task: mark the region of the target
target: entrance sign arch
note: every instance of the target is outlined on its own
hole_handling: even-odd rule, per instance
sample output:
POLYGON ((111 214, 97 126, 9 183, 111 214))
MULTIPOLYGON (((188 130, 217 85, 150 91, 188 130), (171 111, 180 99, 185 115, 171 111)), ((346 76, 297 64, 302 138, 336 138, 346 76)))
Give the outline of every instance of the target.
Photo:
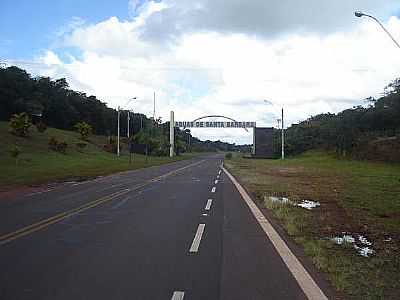
POLYGON ((170 157, 173 157, 175 154, 174 146, 175 142, 174 137, 175 127, 180 127, 185 129, 188 128, 222 128, 220 129, 229 128, 242 128, 248 132, 248 128, 253 128, 253 151, 254 153, 255 137, 254 133, 256 126, 256 122, 249 122, 237 121, 234 119, 226 116, 220 115, 209 115, 198 118, 192 121, 175 121, 174 117, 174 113, 175 112, 171 111, 170 118, 170 157), (227 121, 222 122, 218 121, 210 121, 208 122, 200 121, 207 118, 223 118, 229 120, 229 122, 227 121))

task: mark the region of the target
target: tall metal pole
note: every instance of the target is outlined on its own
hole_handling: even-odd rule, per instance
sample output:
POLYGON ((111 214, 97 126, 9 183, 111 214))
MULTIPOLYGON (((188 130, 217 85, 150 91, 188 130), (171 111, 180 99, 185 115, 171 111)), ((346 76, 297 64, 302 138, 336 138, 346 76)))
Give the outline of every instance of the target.
POLYGON ((357 11, 356 13, 355 11, 355 16, 358 17, 368 17, 372 19, 377 22, 380 26, 392 40, 396 45, 396 46, 400 48, 400 45, 390 33, 379 20, 375 17, 364 13, 359 11, 357 11))
POLYGON ((117 125, 118 123, 117 136, 117 156, 120 156, 120 108, 118 105, 118 118, 117 125))
POLYGON ((130 112, 128 109, 127 114, 127 137, 129 140, 130 134, 130 112))
POLYGON ((153 119, 155 122, 155 107, 156 99, 155 96, 156 98, 155 93, 154 91, 153 104, 153 119))
POLYGON ((282 115, 281 119, 282 127, 282 152, 281 157, 283 161, 285 157, 284 146, 284 112, 282 107, 282 115))
POLYGON ((171 111, 170 114, 170 157, 173 157, 174 155, 174 124, 175 126, 174 117, 174 111, 171 111))

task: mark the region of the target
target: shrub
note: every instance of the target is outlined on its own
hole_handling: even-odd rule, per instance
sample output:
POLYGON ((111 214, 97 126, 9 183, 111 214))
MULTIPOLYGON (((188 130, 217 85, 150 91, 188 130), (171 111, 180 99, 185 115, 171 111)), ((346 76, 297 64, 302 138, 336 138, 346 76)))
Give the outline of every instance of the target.
POLYGON ((61 142, 56 139, 55 137, 51 137, 49 140, 48 145, 50 150, 51 150, 65 154, 66 154, 66 150, 68 146, 68 144, 64 141, 61 142))
POLYGON ((74 127, 78 132, 81 136, 81 139, 84 140, 88 140, 89 135, 92 134, 92 128, 88 123, 84 122, 78 122, 74 127))
POLYGON ((58 142, 56 138, 55 137, 51 137, 49 140, 48 144, 49 148, 50 149, 56 151, 57 146, 58 142))
POLYGON ((9 151, 11 156, 15 159, 15 164, 17 165, 18 163, 18 159, 22 151, 21 150, 17 145, 13 145, 15 146, 9 151))
POLYGON ((84 149, 87 145, 87 143, 85 143, 79 142, 81 143, 76 143, 76 146, 81 149, 84 149))
POLYGON ((232 159, 232 153, 228 153, 226 154, 225 155, 225 159, 232 159))
POLYGON ((40 121, 35 124, 35 125, 38 132, 42 133, 47 130, 47 126, 44 122, 40 121))
POLYGON ((63 154, 66 154, 66 150, 68 146, 68 145, 64 140, 63 142, 59 142, 57 146, 57 152, 59 152, 63 154))
POLYGON ((10 120, 9 124, 10 128, 10 132, 16 136, 25 137, 29 134, 29 128, 30 128, 32 124, 29 117, 27 113, 24 112, 19 114, 14 114, 10 120))
MULTIPOLYGON (((108 144, 103 145, 103 150, 111 153, 115 153, 113 154, 117 153, 117 145, 113 143, 111 145, 110 143, 108 144)), ((121 150, 121 147, 120 148, 121 150)))

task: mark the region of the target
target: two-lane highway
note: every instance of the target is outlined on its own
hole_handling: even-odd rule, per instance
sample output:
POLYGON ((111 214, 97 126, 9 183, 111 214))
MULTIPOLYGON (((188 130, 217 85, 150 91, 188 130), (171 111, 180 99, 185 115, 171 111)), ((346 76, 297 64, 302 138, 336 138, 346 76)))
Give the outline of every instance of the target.
POLYGON ((89 182, 65 184, 53 190, 11 199, 0 199, 0 299, 169 299, 227 299, 306 299, 303 287, 298 282, 260 226, 233 183, 221 168, 222 156, 214 155, 152 168, 122 173, 97 179, 89 182))

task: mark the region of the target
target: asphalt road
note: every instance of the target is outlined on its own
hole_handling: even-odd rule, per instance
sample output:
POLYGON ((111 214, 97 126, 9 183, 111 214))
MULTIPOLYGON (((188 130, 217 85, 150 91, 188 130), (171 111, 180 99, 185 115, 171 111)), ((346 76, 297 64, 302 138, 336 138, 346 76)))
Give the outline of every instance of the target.
POLYGON ((244 300, 273 299, 306 299, 305 294, 259 225, 233 184, 220 167, 223 157, 214 155, 152 168, 128 172, 79 183, 67 183, 50 190, 45 189, 38 192, 0 200, 0 299, 14 300, 23 299, 150 299, 208 299, 244 300))

